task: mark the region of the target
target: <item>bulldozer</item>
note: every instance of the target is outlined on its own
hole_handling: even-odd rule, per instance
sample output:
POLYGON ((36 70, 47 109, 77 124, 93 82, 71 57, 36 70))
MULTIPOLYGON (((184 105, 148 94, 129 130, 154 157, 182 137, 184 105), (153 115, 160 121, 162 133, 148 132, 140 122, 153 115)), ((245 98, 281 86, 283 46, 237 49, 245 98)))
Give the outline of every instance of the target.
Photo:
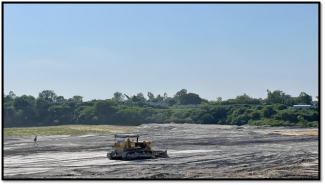
POLYGON ((153 142, 143 141, 139 141, 139 135, 121 135, 116 134, 114 135, 115 139, 115 142, 113 146, 113 151, 107 153, 107 155, 108 159, 113 160, 118 159, 127 160, 142 159, 146 159, 160 157, 164 157, 164 158, 168 157, 167 152, 167 150, 163 151, 155 151, 151 150, 151 143, 153 142), (136 137, 136 141, 134 140, 136 137))

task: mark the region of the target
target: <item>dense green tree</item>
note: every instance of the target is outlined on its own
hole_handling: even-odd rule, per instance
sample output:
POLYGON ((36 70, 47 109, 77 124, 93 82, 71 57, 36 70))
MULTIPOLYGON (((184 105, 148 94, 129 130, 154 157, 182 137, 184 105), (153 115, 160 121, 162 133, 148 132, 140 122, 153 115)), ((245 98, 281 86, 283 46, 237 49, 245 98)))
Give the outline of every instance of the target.
POLYGON ((276 90, 272 92, 268 90, 267 91, 268 95, 266 100, 268 103, 269 104, 274 104, 278 103, 283 104, 285 103, 286 99, 290 98, 290 94, 289 96, 284 93, 283 91, 277 90, 276 90))
POLYGON ((172 98, 168 97, 165 101, 169 106, 172 106, 176 104, 178 102, 172 98))
POLYGON ((55 101, 57 97, 56 93, 52 90, 42 90, 44 91, 40 92, 38 98, 43 98, 48 101, 50 102, 54 102, 55 101))
POLYGON ((199 104, 203 101, 202 100, 199 96, 198 94, 193 93, 190 93, 186 94, 180 97, 180 102, 182 105, 195 104, 199 104))
POLYGON ((297 99, 299 104, 310 105, 312 101, 312 96, 311 96, 304 92, 301 92, 297 99))
POLYGON ((174 101, 175 99, 179 104, 181 101, 181 100, 183 97, 184 96, 187 94, 187 90, 185 89, 183 89, 179 91, 174 95, 173 99, 174 97, 174 101))
MULTIPOLYGON (((130 125, 139 125, 143 123, 171 123, 169 122, 182 123, 215 124, 229 124, 240 125, 248 123, 252 125, 291 126, 307 127, 306 126, 318 127, 319 121, 319 109, 313 109, 304 110, 294 109, 287 109, 288 103, 295 104, 298 102, 309 101, 307 95, 303 93, 298 97, 292 97, 280 91, 271 92, 270 99, 265 102, 271 105, 248 106, 247 104, 260 104, 261 100, 252 98, 245 94, 236 97, 236 99, 228 99, 220 104, 211 102, 202 108, 174 109, 170 108, 153 107, 143 104, 140 99, 145 98, 139 93, 131 98, 138 100, 138 105, 129 105, 119 104, 112 100, 95 100, 83 102, 81 97, 72 97, 62 104, 56 104, 51 102, 62 102, 64 96, 58 96, 55 98, 48 96, 51 92, 46 91, 36 99, 32 96, 24 95, 20 97, 15 95, 11 92, 3 97, 3 127, 41 126, 67 124, 107 124, 130 125), (224 104, 238 104, 229 108, 223 107, 224 104), (279 99, 283 100, 279 103, 272 103, 277 102, 279 99)), ((165 93, 164 96, 158 96, 149 101, 157 101, 168 103, 170 107, 177 102, 187 104, 203 104, 207 101, 199 97, 199 95, 192 93, 187 93, 186 89, 182 89, 172 98, 168 97, 165 93)))
POLYGON ((243 125, 248 123, 249 119, 249 118, 246 114, 242 114, 240 115, 239 115, 235 117, 233 117, 230 124, 235 125, 243 125))
POLYGON ((158 102, 163 102, 164 101, 164 97, 159 94, 156 96, 157 103, 158 102))
POLYGON ((274 107, 270 106, 264 106, 262 110, 263 115, 265 118, 269 118, 274 114, 277 112, 272 108, 274 107))
POLYGON ((260 120, 261 119, 261 115, 259 111, 253 111, 251 114, 251 119, 254 120, 260 120))
POLYGON ((103 115, 107 114, 109 115, 114 113, 115 111, 115 107, 114 109, 115 102, 111 100, 98 100, 94 105, 96 112, 98 113, 105 114, 103 115))
POLYGON ((10 98, 15 99, 17 97, 15 93, 12 91, 9 92, 9 97, 12 97, 10 98))
POLYGON ((137 96, 136 96, 140 103, 141 102, 146 102, 146 99, 142 93, 137 93, 137 96))
POLYGON ((204 109, 198 109, 196 110, 195 110, 191 113, 190 118, 196 123, 197 123, 201 116, 207 113, 208 113, 208 111, 204 109))
MULTIPOLYGON (((96 110, 94 106, 85 106, 87 107, 83 107, 79 114, 78 119, 78 124, 95 124, 99 123, 99 120, 96 114, 96 110)), ((74 119, 75 124, 76 123, 76 119, 74 119)))
POLYGON ((276 106, 278 110, 282 110, 287 109, 287 106, 283 104, 279 104, 276 106))
POLYGON ((72 97, 73 101, 77 103, 82 103, 83 101, 83 97, 78 95, 76 95, 72 97))
POLYGON ((57 102, 63 102, 68 101, 62 96, 57 96, 56 101, 57 102))
POLYGON ((50 124, 53 125, 72 124, 73 123, 72 120, 72 110, 67 104, 64 104, 60 105, 53 105, 48 108, 49 113, 50 117, 50 120, 55 120, 55 122, 52 121, 50 124))
POLYGON ((290 106, 296 105, 297 104, 296 101, 297 103, 297 98, 293 97, 290 97, 285 100, 285 105, 290 106))
POLYGON ((113 95, 113 96, 112 100, 119 101, 124 101, 125 96, 120 92, 115 92, 113 95))
POLYGON ((23 95, 23 96, 15 98, 14 101, 14 106, 16 110, 24 109, 28 109, 34 107, 35 105, 35 98, 32 96, 23 95))
POLYGON ((222 98, 220 97, 217 98, 217 103, 220 104, 221 104, 222 100, 222 98))
POLYGON ((202 124, 213 124, 215 123, 215 119, 214 118, 210 113, 207 113, 202 115, 198 118, 197 123, 202 124))
POLYGON ((49 114, 48 109, 50 106, 49 102, 43 98, 41 98, 41 97, 37 99, 36 102, 36 106, 39 114, 40 120, 42 120, 49 114))
POLYGON ((240 103, 244 103, 248 102, 249 99, 251 99, 251 97, 247 95, 244 93, 245 94, 236 97, 237 101, 238 99, 240 103))
POLYGON ((226 118, 228 110, 226 109, 228 108, 222 107, 211 107, 209 111, 212 116, 213 116, 215 120, 219 120, 225 118, 226 118))

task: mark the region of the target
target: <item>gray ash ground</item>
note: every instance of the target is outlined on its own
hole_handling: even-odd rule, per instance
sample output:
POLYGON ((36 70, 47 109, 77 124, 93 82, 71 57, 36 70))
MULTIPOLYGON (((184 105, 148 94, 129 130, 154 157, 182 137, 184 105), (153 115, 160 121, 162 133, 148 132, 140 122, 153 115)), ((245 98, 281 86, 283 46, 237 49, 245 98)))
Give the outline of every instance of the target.
POLYGON ((152 150, 166 150, 170 158, 161 158, 127 161, 107 159, 106 153, 112 150, 111 146, 114 142, 114 134, 91 134, 64 136, 38 136, 38 145, 33 145, 33 136, 5 136, 3 142, 4 151, 3 155, 4 159, 3 179, 62 179, 160 179, 164 178, 171 179, 211 179, 238 178, 242 179, 253 178, 270 178, 309 179, 318 178, 318 136, 306 135, 291 135, 269 134, 266 133, 318 130, 314 128, 305 129, 282 127, 259 127, 246 125, 242 126, 190 124, 142 124, 133 134, 141 135, 140 140, 152 141, 152 150))

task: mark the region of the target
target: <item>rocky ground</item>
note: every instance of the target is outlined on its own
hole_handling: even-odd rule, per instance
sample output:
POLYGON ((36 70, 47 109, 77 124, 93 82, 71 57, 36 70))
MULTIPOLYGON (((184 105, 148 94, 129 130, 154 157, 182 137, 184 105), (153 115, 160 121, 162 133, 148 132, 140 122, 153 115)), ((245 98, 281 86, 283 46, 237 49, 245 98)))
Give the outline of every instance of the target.
POLYGON ((157 150, 167 150, 170 158, 160 158, 128 161, 116 160, 107 160, 106 155, 114 141, 114 134, 94 134, 55 136, 38 136, 38 145, 33 145, 33 136, 4 136, 3 147, 4 166, 3 171, 4 179, 62 179, 163 179, 262 179, 266 178, 277 179, 318 179, 318 158, 319 144, 318 135, 281 135, 282 132, 314 131, 318 129, 308 129, 281 127, 269 127, 265 126, 259 127, 246 125, 242 126, 190 124, 142 124, 133 134, 141 135, 140 140, 152 141, 152 149, 157 150))

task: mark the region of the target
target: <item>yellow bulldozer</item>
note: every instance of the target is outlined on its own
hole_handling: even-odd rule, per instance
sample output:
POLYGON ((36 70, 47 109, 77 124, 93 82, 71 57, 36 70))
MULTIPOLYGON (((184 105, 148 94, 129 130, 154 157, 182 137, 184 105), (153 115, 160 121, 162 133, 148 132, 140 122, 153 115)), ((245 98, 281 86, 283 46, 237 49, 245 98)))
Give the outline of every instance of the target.
POLYGON ((155 151, 151 150, 151 142, 143 141, 139 141, 139 135, 116 135, 118 134, 114 135, 115 139, 115 142, 113 146, 113 151, 107 153, 107 157, 111 160, 118 159, 128 160, 141 159, 145 159, 159 157, 164 157, 164 158, 168 157, 167 152, 167 150, 163 151, 155 151), (134 140, 136 137, 136 141, 134 140))

